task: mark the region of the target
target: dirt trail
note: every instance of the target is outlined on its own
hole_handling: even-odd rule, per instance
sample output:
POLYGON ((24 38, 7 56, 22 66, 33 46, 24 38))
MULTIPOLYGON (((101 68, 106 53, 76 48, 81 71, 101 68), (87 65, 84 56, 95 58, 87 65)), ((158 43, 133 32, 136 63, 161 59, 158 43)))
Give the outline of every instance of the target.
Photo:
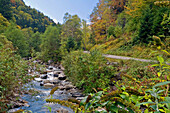
MULTIPOLYGON (((144 62, 153 62, 158 63, 158 61, 156 60, 154 60, 142 59, 129 57, 122 56, 112 55, 104 54, 102 55, 108 58, 118 59, 127 60, 134 60, 144 62)), ((84 51, 84 53, 91 53, 88 51, 84 51)), ((169 65, 170 65, 170 63, 165 63, 169 65)))

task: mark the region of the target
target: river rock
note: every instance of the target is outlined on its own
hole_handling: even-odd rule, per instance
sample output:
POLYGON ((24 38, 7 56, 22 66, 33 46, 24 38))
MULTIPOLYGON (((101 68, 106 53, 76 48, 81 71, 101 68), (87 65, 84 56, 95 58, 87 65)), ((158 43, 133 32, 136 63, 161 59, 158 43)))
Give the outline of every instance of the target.
POLYGON ((13 108, 15 109, 11 109, 7 112, 9 113, 13 113, 21 109, 19 108, 13 108))
POLYGON ((42 82, 41 81, 40 86, 44 86, 44 83, 42 82))
POLYGON ((60 76, 57 74, 52 75, 55 77, 56 77, 60 76))
POLYGON ((70 90, 71 89, 75 87, 72 85, 66 85, 65 88, 66 90, 70 90))
POLYGON ((47 75, 52 77, 53 75, 54 77, 54 73, 52 72, 48 73, 47 75))
POLYGON ((52 72, 52 70, 46 69, 47 74, 48 72, 52 72))
POLYGON ((60 74, 58 78, 60 80, 65 80, 67 78, 65 77, 67 76, 63 75, 60 74))
POLYGON ((57 87, 61 90, 64 90, 66 88, 63 86, 59 86, 57 87))
POLYGON ((45 74, 43 74, 39 76, 41 77, 39 78, 43 79, 47 79, 48 76, 45 74))
POLYGON ((45 88, 50 88, 54 87, 54 84, 49 83, 47 83, 45 84, 44 85, 45 88))
POLYGON ((67 109, 61 108, 55 112, 60 113, 69 113, 69 111, 67 109))
POLYGON ((57 69, 61 70, 61 67, 57 67, 57 69))
POLYGON ((44 84, 49 83, 50 83, 50 80, 44 80, 43 82, 44 84))
POLYGON ((77 97, 76 100, 82 101, 85 97, 77 97))
POLYGON ((34 77, 35 81, 40 82, 42 82, 42 79, 40 78, 35 78, 34 77))
POLYGON ((44 72, 40 72, 40 74, 47 74, 47 71, 42 71, 44 72))
POLYGON ((48 68, 49 70, 53 70, 54 67, 53 66, 49 66, 48 68))
POLYGON ((79 97, 83 97, 84 95, 78 92, 75 93, 74 94, 73 92, 72 97, 77 97, 75 98, 79 97))
POLYGON ((30 107, 31 106, 27 103, 22 104, 26 107, 30 107))
POLYGON ((51 80, 50 83, 55 84, 59 84, 60 81, 57 79, 53 79, 55 80, 51 80))

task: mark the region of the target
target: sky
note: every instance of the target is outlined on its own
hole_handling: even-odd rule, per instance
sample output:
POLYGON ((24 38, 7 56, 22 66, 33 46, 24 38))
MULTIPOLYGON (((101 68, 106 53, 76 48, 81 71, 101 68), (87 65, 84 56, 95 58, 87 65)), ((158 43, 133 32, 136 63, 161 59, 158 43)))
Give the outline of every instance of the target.
POLYGON ((32 7, 30 8, 34 8, 42 12, 47 16, 48 16, 52 19, 57 23, 58 22, 62 23, 63 21, 64 14, 67 12, 72 15, 77 14, 81 19, 85 19, 88 23, 89 21, 91 12, 92 12, 94 7, 95 7, 99 0, 24 0, 25 4, 32 7))

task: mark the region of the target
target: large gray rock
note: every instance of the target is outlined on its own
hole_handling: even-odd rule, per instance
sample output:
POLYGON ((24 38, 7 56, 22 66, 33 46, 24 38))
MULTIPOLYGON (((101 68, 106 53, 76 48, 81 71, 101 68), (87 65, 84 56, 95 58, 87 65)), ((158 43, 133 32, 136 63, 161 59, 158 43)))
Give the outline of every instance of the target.
POLYGON ((44 85, 45 88, 50 88, 54 87, 54 84, 49 83, 47 83, 45 84, 44 85))

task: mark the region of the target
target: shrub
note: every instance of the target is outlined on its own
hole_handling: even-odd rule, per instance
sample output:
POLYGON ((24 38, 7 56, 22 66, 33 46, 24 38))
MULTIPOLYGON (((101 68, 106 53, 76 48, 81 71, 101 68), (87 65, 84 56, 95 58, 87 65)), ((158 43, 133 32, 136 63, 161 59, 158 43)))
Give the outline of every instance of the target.
POLYGON ((69 77, 70 81, 78 87, 84 89, 84 92, 87 93, 92 91, 93 89, 91 88, 105 88, 108 86, 110 79, 110 78, 114 76, 114 67, 113 67, 106 65, 106 60, 102 55, 102 54, 95 50, 90 53, 91 54, 86 54, 80 51, 73 52, 67 55, 64 59, 62 63, 65 69, 65 74, 69 77))
MULTIPOLYGON (((20 56, 15 54, 15 52, 11 42, 6 39, 5 36, 1 35, 0 36, 0 105, 2 108, 0 107, 0 112, 2 112, 6 109, 3 109, 5 105, 8 101, 5 100, 13 97, 14 93, 20 93, 20 88, 22 85, 23 84, 27 82, 29 78, 27 77, 29 76, 25 76, 27 72, 26 62, 23 60, 22 60, 20 56), (19 84, 21 85, 18 85, 19 84)), ((7 109, 7 106, 6 107, 7 109)))

